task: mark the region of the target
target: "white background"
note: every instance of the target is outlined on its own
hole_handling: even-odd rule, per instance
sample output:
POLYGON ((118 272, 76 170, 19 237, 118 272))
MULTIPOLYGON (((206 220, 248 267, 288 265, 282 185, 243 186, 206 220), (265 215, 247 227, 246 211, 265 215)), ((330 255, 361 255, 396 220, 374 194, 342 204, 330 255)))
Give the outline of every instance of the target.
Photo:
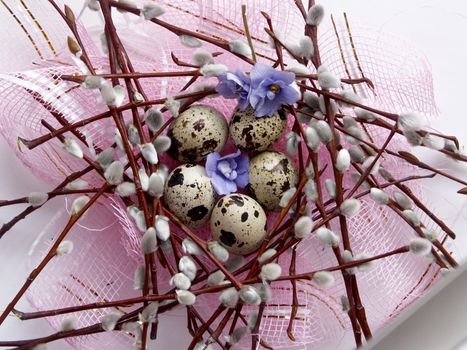
MULTIPOLYGON (((464 102, 467 98, 467 1, 463 0, 426 1, 422 0, 397 0, 387 1, 353 0, 328 0, 322 2, 328 11, 337 14, 346 11, 351 21, 356 20, 378 29, 394 34, 411 41, 425 53, 432 65, 437 103, 442 115, 434 121, 433 127, 458 136, 464 144, 467 140, 467 115, 464 102)), ((58 203, 50 203, 9 232, 0 242, 0 310, 9 301, 27 276, 26 258, 30 245, 39 231, 43 228, 57 207, 58 203)), ((405 330, 397 346, 400 349, 439 349, 440 340, 446 337, 443 348, 449 349, 462 338, 462 334, 467 335, 467 319, 447 317, 441 325, 428 317, 419 317, 417 321, 417 330, 424 329, 423 335, 409 328, 405 330), (404 337, 416 339, 410 346, 404 341, 404 337)), ((15 198, 33 191, 41 190, 45 191, 49 188, 37 179, 33 178, 15 157, 2 140, 0 144, 0 199, 15 198)), ((442 217, 447 218, 451 225, 458 234, 460 247, 467 247, 466 210, 465 212, 466 199, 453 195, 445 196, 449 192, 454 193, 459 186, 435 179, 436 188, 430 185, 431 201, 435 204, 442 217)), ((52 332, 49 326, 43 321, 29 321, 21 323, 12 317, 0 329, 0 340, 43 336, 52 332)), ((454 310, 467 314, 467 280, 456 286, 458 294, 465 295, 461 300, 451 295, 449 300, 444 299, 444 307, 449 306, 454 310)), ((170 320, 162 328, 160 334, 171 336, 170 347, 174 349, 183 349, 183 331, 174 336, 170 323, 177 320, 170 320)), ((460 177, 467 178, 466 167, 461 168, 459 165, 436 158, 430 160, 452 171, 460 172, 460 177)), ((19 207, 14 208, 0 208, 0 222, 6 221, 16 213, 19 207)), ((84 0, 69 0, 68 4, 78 12, 84 0)), ((68 349, 67 343, 58 342, 50 345, 49 349, 68 349)), ((96 24, 98 18, 84 17, 87 23, 96 24)), ((432 305, 434 315, 443 311, 432 305)), ((18 306, 24 310, 28 306, 21 302, 18 306)), ((389 345, 381 345, 380 349, 391 349, 389 345)), ((465 256, 464 249, 459 249, 460 256, 465 256)))

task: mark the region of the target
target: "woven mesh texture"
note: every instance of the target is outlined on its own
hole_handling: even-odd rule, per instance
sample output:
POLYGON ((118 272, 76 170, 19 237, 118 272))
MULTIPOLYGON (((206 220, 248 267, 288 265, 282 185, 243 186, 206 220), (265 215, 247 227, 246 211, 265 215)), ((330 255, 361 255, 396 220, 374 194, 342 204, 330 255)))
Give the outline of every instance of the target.
MULTIPOLYGON (((1 1, 0 18, 8 19, 0 34, 1 40, 11 37, 20 38, 10 49, 0 51, 0 132, 15 150, 19 158, 37 175, 53 184, 58 184, 64 176, 83 168, 83 163, 67 155, 56 140, 40 146, 33 151, 19 150, 16 145, 17 137, 31 139, 50 132, 40 123, 43 119, 56 128, 62 127, 50 112, 59 112, 69 122, 78 121, 107 110, 95 92, 81 88, 72 88, 60 80, 60 75, 78 73, 80 69, 66 53, 64 46, 67 33, 63 22, 46 1, 1 1)), ((139 295, 133 289, 133 271, 142 261, 139 247, 141 235, 126 214, 126 209, 120 201, 108 198, 99 202, 71 232, 68 238, 76 244, 72 255, 54 260, 34 283, 28 294, 29 301, 39 310, 49 309, 105 300, 114 300, 139 295)), ((436 115, 431 73, 425 58, 411 46, 400 39, 361 27, 352 28, 350 34, 345 26, 338 23, 336 29, 324 30, 320 38, 321 61, 339 77, 358 78, 363 74, 374 82, 375 90, 360 84, 356 89, 365 99, 365 103, 390 111, 418 111, 426 115, 436 115)), ((345 293, 341 274, 335 273, 336 284, 325 291, 306 281, 297 282, 299 306, 292 333, 297 341, 291 342, 287 335, 291 306, 291 284, 287 282, 275 284, 273 298, 266 307, 259 336, 274 348, 334 349, 351 330, 348 318, 341 309, 340 296, 345 293)), ((429 260, 406 254, 385 259, 371 272, 359 273, 357 278, 371 328, 378 329, 395 317, 420 296, 436 281, 438 270, 429 260)), ((183 61, 190 61, 193 50, 182 46, 176 36, 157 26, 129 17, 128 22, 117 29, 137 71, 172 71, 182 69, 172 62, 171 52, 183 61)), ((162 20, 226 40, 242 37, 243 27, 239 1, 178 0, 164 2, 168 10, 162 20)), ((381 208, 368 198, 363 198, 360 215, 348 221, 351 241, 355 253, 379 254, 405 244, 414 235, 409 226, 387 208, 381 208)), ((267 25, 258 11, 269 13, 277 30, 292 41, 302 33, 302 20, 292 1, 248 1, 248 16, 257 52, 264 62, 274 55, 263 28, 267 25)), ((312 236, 297 247, 298 273, 336 265, 335 257, 312 236)), ((73 339, 69 342, 78 349, 129 349, 133 339, 116 332, 73 339)), ((176 94, 187 82, 188 78, 143 79, 142 84, 147 95, 154 99, 176 94)), ((68 216, 68 212, 60 212, 41 235, 31 260, 31 266, 35 266, 45 254, 53 239, 64 225, 68 216)), ((80 129, 90 135, 98 147, 106 148, 113 128, 108 118, 80 129)), ((103 71, 108 70, 107 60, 85 31, 81 29, 93 65, 103 71)), ((393 158, 384 158, 382 164, 400 178, 414 173, 414 169, 393 158)), ((201 315, 208 318, 217 306, 217 294, 199 297, 197 305, 201 315)), ((234 107, 234 102, 220 98, 202 101, 222 111, 228 120, 234 107)), ((105 311, 94 310, 77 314, 79 327, 96 323, 105 311)), ((243 61, 224 53, 215 60, 232 68, 249 69, 243 61)), ((373 127, 368 129, 376 144, 381 145, 387 135, 386 131, 373 127)), ((396 150, 406 147, 405 142, 396 136, 389 149, 396 150)), ((291 254, 287 253, 279 259, 284 271, 288 271, 291 254)), ((168 287, 168 272, 159 275, 162 292, 168 287)), ((164 155, 160 160, 172 169, 177 163, 164 155)), ((49 318, 51 325, 58 329, 63 316, 49 318)), ((329 161, 326 150, 321 150, 320 157, 322 167, 329 161)), ((422 199, 421 186, 416 183, 409 186, 422 199)), ((428 228, 433 224, 424 214, 416 212, 428 228)), ((84 178, 94 184, 102 182, 96 174, 84 178)), ((209 230, 205 226, 197 232, 201 236, 209 239, 209 230)), ((250 336, 237 347, 250 348, 250 336)), ((322 177, 323 181, 332 177, 329 167, 322 177)), ((284 150, 283 138, 273 148, 284 150)), ((268 222, 273 223, 277 214, 269 214, 268 222)), ((206 50, 220 51, 212 45, 205 45, 206 50)), ((224 151, 229 152, 233 147, 230 140, 224 151)), ((350 188, 353 182, 346 178, 345 185, 350 188)), ((244 308, 245 316, 254 309, 244 308)), ((214 267, 203 260, 210 269, 214 267)))

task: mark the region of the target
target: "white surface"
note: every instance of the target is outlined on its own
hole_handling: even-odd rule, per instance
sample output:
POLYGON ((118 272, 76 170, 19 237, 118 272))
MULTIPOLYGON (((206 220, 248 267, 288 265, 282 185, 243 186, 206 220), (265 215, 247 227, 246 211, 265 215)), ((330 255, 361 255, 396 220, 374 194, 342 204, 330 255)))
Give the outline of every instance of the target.
MULTIPOLYGON (((346 11, 351 21, 356 20, 407 39, 415 43, 427 56, 432 65, 437 102, 441 112, 441 117, 434 121, 433 126, 449 134, 455 134, 465 143, 467 139, 467 116, 464 110, 465 93, 467 89, 467 71, 465 67, 467 60, 467 4, 466 0, 434 1, 412 0, 373 1, 355 0, 327 0, 323 2, 329 12, 336 14, 346 11)), ((381 343, 376 349, 448 349, 467 335, 467 318, 445 317, 440 323, 436 317, 443 309, 466 314, 467 306, 467 278, 461 278, 456 285, 456 289, 462 289, 464 297, 453 297, 448 293, 439 295, 443 298, 443 303, 429 304, 433 311, 425 317, 416 318, 417 329, 426 331, 411 331, 412 322, 398 338, 397 347, 391 347, 391 343, 381 343), (429 327, 436 324, 436 331, 431 331, 429 327), (442 348, 439 344, 446 344, 442 348)), ((18 225, 3 238, 0 244, 0 309, 5 306, 23 282, 28 272, 25 267, 27 252, 32 241, 59 204, 55 202, 47 205, 45 209, 32 215, 27 221, 18 225)), ((31 176, 14 157, 3 141, 0 141, 0 158, 3 165, 0 169, 0 198, 5 199, 24 195, 34 190, 48 190, 47 186, 31 176)), ((447 218, 452 227, 458 234, 461 246, 467 247, 466 218, 455 214, 460 213, 467 203, 467 199, 453 196, 446 200, 444 196, 448 189, 453 193, 461 187, 435 178, 436 190, 431 186, 431 202, 436 204, 437 209, 443 218, 447 218)), ((52 331, 44 321, 29 321, 22 323, 12 317, 0 330, 0 340, 42 336, 48 334, 52 331)), ((186 339, 180 331, 174 338, 173 325, 177 323, 177 319, 170 318, 163 325, 160 335, 170 337, 170 348, 183 350, 186 339)), ((0 222, 13 217, 20 206, 12 208, 0 208, 0 222)), ((49 349, 70 349, 65 342, 59 342, 50 345, 49 349)), ((78 12, 84 0, 73 0, 67 2, 78 12)), ((440 158, 439 162, 453 169, 457 166, 440 158)), ((97 23, 97 17, 90 17, 85 20, 93 24, 97 23)), ((24 301, 18 305, 22 309, 28 308, 24 301)), ((467 178, 465 166, 462 171, 462 177, 467 178)), ((457 165, 458 172, 462 169, 457 165)))

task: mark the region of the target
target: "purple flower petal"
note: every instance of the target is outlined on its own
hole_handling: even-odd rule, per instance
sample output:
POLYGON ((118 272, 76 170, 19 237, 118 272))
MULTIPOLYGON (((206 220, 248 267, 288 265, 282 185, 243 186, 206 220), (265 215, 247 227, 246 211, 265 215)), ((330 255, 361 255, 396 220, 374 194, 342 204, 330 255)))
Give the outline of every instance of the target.
POLYGON ((209 154, 208 155, 206 161, 206 166, 205 166, 207 174, 211 177, 216 172, 217 168, 217 163, 220 158, 220 154, 216 152, 214 152, 209 154))

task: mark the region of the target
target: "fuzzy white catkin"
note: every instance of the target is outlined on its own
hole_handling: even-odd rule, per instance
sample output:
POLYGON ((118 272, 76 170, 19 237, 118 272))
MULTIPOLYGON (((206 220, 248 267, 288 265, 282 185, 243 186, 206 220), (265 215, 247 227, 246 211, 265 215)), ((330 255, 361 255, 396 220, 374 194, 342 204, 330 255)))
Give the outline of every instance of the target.
POLYGON ((405 194, 401 192, 398 191, 393 194, 395 200, 397 204, 405 210, 406 209, 411 209, 412 207, 412 202, 409 197, 405 194))
POLYGON ((138 176, 140 180, 141 189, 144 191, 147 191, 149 186, 149 178, 144 168, 142 168, 138 170, 138 176))
POLYGON ((226 262, 228 260, 229 256, 229 252, 222 246, 216 241, 213 241, 208 243, 208 248, 211 253, 220 261, 222 262, 226 262))
POLYGON ((321 227, 316 230, 316 235, 325 246, 336 247, 339 243, 339 237, 332 231, 327 228, 323 227, 321 227))
POLYGON ((199 48, 195 50, 193 54, 192 59, 193 62, 196 66, 201 67, 207 64, 211 64, 215 62, 214 61, 212 54, 208 51, 204 49, 200 48, 199 48))
POLYGON ((166 217, 162 215, 156 215, 155 222, 155 227, 156 233, 158 238, 163 241, 167 241, 170 236, 170 230, 169 219, 166 217))
POLYGON ((159 5, 154 3, 146 3, 141 11, 141 15, 142 15, 144 19, 148 20, 159 17, 165 13, 165 9, 159 5))
POLYGON ((189 238, 185 238, 182 242, 182 251, 186 254, 194 255, 198 256, 203 255, 203 251, 201 249, 193 240, 189 238))
POLYGON ((227 72, 228 70, 227 66, 226 66, 222 64, 208 64, 201 67, 200 72, 203 76, 208 77, 216 77, 221 75, 227 72))
POLYGON ((65 138, 63 142, 63 148, 70 154, 77 158, 81 159, 83 158, 84 154, 79 144, 73 139, 69 137, 65 137, 65 138))
POLYGON ((195 264, 191 258, 187 256, 183 256, 179 261, 179 262, 178 266, 180 271, 183 272, 192 282, 195 278, 197 273, 197 268, 195 264))
POLYGON ((90 198, 88 196, 84 195, 79 197, 74 200, 71 206, 71 215, 73 216, 78 214, 85 206, 90 200, 90 198))
POLYGON ((191 292, 186 290, 176 290, 176 294, 177 300, 181 305, 191 305, 195 304, 196 300, 196 296, 191 292))
POLYGON ((159 173, 155 172, 154 173, 153 172, 149 178, 148 191, 148 192, 151 196, 156 197, 158 198, 162 196, 164 191, 164 180, 160 175, 159 173))
POLYGON ((229 335, 224 338, 226 338, 226 342, 231 345, 234 345, 240 342, 243 337, 245 336, 248 331, 248 327, 244 326, 236 328, 230 335, 229 335))
POLYGON ((191 282, 190 280, 185 274, 181 273, 175 273, 177 274, 173 275, 169 282, 171 286, 175 286, 177 289, 184 290, 188 290, 191 286, 191 282))
POLYGON ((140 136, 138 130, 134 124, 133 123, 129 123, 127 127, 127 130, 128 138, 131 144, 139 144, 140 142, 140 136))
POLYGON ((295 222, 294 227, 294 234, 296 238, 302 239, 310 235, 313 228, 313 221, 311 217, 307 216, 302 216, 295 222))
POLYGON ((363 162, 362 167, 362 168, 366 170, 370 168, 371 165, 371 167, 370 174, 374 175, 375 174, 378 172, 380 165, 379 160, 376 161, 374 165, 372 165, 375 159, 375 156, 370 156, 363 162))
POLYGON ((77 179, 67 184, 65 187, 66 190, 79 190, 86 189, 89 185, 85 180, 79 179, 77 179))
POLYGON ((431 253, 432 245, 430 241, 424 238, 420 238, 418 237, 410 240, 409 244, 409 248, 411 252, 417 255, 423 256, 427 256, 431 253))
POLYGON ((250 57, 251 57, 252 53, 250 46, 245 42, 241 40, 237 39, 229 42, 229 47, 231 51, 232 52, 243 56, 250 57))
POLYGON ((420 227, 421 223, 418 217, 414 211, 410 209, 407 209, 403 211, 403 215, 411 222, 414 227, 420 227))
POLYGON ((219 270, 213 273, 212 273, 208 276, 207 283, 208 286, 212 286, 219 285, 224 282, 225 278, 225 276, 223 272, 219 270))
POLYGON ((335 280, 331 272, 325 271, 319 271, 315 273, 314 273, 312 277, 312 281, 318 285, 320 287, 324 288, 328 288, 332 286, 334 284, 335 280))
POLYGON ((308 201, 316 201, 318 198, 318 192, 315 181, 313 179, 309 179, 305 185, 305 194, 308 201))
POLYGON ((64 319, 61 323, 60 327, 60 331, 65 332, 73 330, 76 328, 77 320, 75 317, 71 316, 64 319))
POLYGON ((105 169, 113 162, 115 150, 113 147, 109 147, 100 153, 96 155, 96 160, 103 169, 105 169))
MULTIPOLYGON (((357 267, 358 271, 365 272, 369 271, 375 268, 377 264, 378 263, 374 260, 373 260, 357 265, 357 267)), ((355 256, 355 260, 364 260, 372 257, 369 254, 365 253, 360 253, 355 256)))
POLYGON ((336 163, 335 165, 337 170, 341 173, 342 173, 349 169, 351 162, 351 158, 349 153, 347 149, 344 148, 339 151, 336 159, 336 163))
POLYGON ((157 242, 156 231, 154 227, 149 227, 146 231, 142 238, 141 243, 141 248, 144 255, 150 254, 155 252, 157 249, 157 242))
POLYGON ((339 88, 341 83, 339 79, 329 71, 325 71, 321 73, 318 73, 318 82, 322 89, 328 90, 334 88, 339 88))
POLYGON ((407 113, 399 115, 397 123, 399 128, 403 130, 404 131, 418 131, 422 129, 423 125, 422 119, 421 118, 418 114, 414 113, 407 113))
POLYGON ((309 68, 304 65, 299 63, 293 62, 286 67, 286 71, 292 72, 296 74, 307 75, 308 75, 311 73, 309 68))
POLYGON ((121 315, 117 314, 108 314, 101 317, 100 320, 102 328, 106 331, 113 331, 115 328, 119 319, 121 318, 121 315))
MULTIPOLYGON (((361 103, 362 102, 361 97, 351 90, 346 90, 342 92, 341 95, 344 99, 350 102, 359 103, 361 103)), ((342 104, 346 105, 348 104, 344 103, 342 104)))
POLYGON ((287 206, 296 192, 296 188, 294 187, 292 187, 283 193, 279 203, 279 206, 283 208, 287 207, 287 206))
POLYGON ((331 198, 335 198, 336 196, 336 183, 331 179, 326 179, 324 183, 325 184, 325 188, 327 192, 331 198))
POLYGON ((165 135, 160 135, 155 139, 153 143, 158 154, 163 153, 169 150, 171 146, 171 138, 165 135))
POLYGON ((271 281, 275 280, 280 277, 282 271, 280 265, 276 263, 269 263, 267 264, 262 266, 261 270, 260 277, 263 281, 271 281))
POLYGON ((138 266, 135 270, 134 277, 134 281, 133 288, 136 290, 142 290, 144 286, 145 280, 145 267, 143 266, 138 266))
POLYGON ((432 242, 436 240, 437 239, 437 235, 435 231, 427 229, 428 228, 422 227, 421 229, 425 238, 432 242))
POLYGON ((438 136, 431 134, 427 134, 423 139, 423 145, 434 150, 439 150, 443 149, 445 144, 444 139, 438 136))
POLYGON ((142 311, 139 316, 139 321, 146 323, 152 322, 156 319, 157 313, 158 315, 159 304, 158 302, 150 302, 142 311))
POLYGON ((263 252, 259 258, 258 259, 258 263, 262 264, 264 262, 268 260, 276 254, 277 252, 275 249, 271 248, 263 252))
POLYGON ((230 256, 229 260, 225 263, 225 267, 230 271, 235 271, 237 270, 244 265, 246 260, 244 256, 230 254, 230 256))
POLYGON ((375 202, 382 205, 385 205, 389 203, 389 197, 383 190, 376 188, 371 188, 370 193, 370 195, 375 202))
POLYGON ((350 303, 348 297, 345 295, 341 295, 340 300, 341 300, 342 310, 343 312, 347 313, 350 309, 350 303))
POLYGON ((258 311, 252 311, 248 316, 247 321, 247 325, 250 330, 252 330, 256 324, 258 319, 258 311))
POLYGON ((349 153, 352 161, 356 162, 357 163, 362 163, 365 159, 365 155, 361 147, 357 146, 351 146, 349 149, 349 153))
POLYGON ((130 182, 122 182, 121 184, 117 185, 117 187, 115 189, 115 193, 122 197, 127 197, 135 194, 136 192, 136 187, 134 183, 130 182))
POLYGON ((206 344, 202 341, 203 342, 199 342, 195 345, 194 350, 213 350, 213 348, 211 344, 206 344))
POLYGON ((340 210, 341 214, 347 217, 351 217, 357 214, 359 211, 361 207, 361 203, 358 199, 352 198, 348 199, 346 199, 340 206, 340 210))
POLYGON ((149 162, 149 163, 154 165, 158 163, 158 155, 153 143, 146 143, 141 146, 141 151, 143 158, 149 162))
POLYGON ((84 80, 82 84, 83 87, 89 89, 98 89, 104 84, 105 80, 105 79, 99 76, 91 75, 87 75, 84 80))
POLYGON ((311 150, 315 152, 319 150, 320 144, 320 139, 318 134, 315 128, 311 127, 306 127, 305 132, 305 136, 307 145, 311 150))
POLYGON ((322 120, 318 120, 314 126, 318 134, 321 141, 326 144, 330 142, 333 138, 332 131, 329 125, 326 121, 322 120))
POLYGON ((236 289, 232 287, 233 288, 228 288, 224 290, 220 293, 219 298, 220 303, 226 307, 231 308, 235 308, 238 302, 239 298, 239 293, 236 289))
POLYGON ((163 114, 158 109, 154 108, 151 108, 146 111, 145 116, 146 124, 151 131, 154 132, 158 131, 162 126, 164 122, 163 114))
POLYGON ((110 185, 116 185, 120 184, 123 180, 124 167, 123 163, 117 160, 117 161, 112 162, 104 172, 104 176, 107 181, 110 185))
POLYGON ((141 232, 145 232, 147 228, 145 219, 144 212, 140 210, 138 210, 134 217, 135 223, 137 227, 141 232))
POLYGON ((371 121, 375 121, 377 118, 375 114, 364 109, 357 107, 355 109, 354 107, 354 112, 357 117, 364 120, 371 122, 371 121))
POLYGON ((314 47, 312 39, 309 36, 303 35, 299 40, 298 44, 300 48, 300 56, 305 59, 309 60, 313 57, 314 53, 314 47))
POLYGON ((296 154, 296 153, 298 150, 298 146, 300 142, 301 139, 299 135, 296 133, 292 131, 286 135, 286 152, 291 155, 296 154))
POLYGON ((418 146, 422 144, 424 140, 424 139, 418 132, 414 131, 403 131, 404 135, 408 143, 413 146, 418 146))
POLYGON ((31 192, 28 196, 27 200, 30 205, 36 208, 41 206, 45 203, 46 203, 49 197, 47 193, 43 192, 31 192))
POLYGON ((186 35, 180 35, 179 37, 180 41, 184 46, 192 48, 197 48, 202 46, 202 42, 198 39, 192 36, 186 35))
POLYGON ((239 294, 240 299, 246 304, 251 305, 259 305, 261 302, 261 298, 258 292, 254 287, 250 285, 246 285, 240 289, 239 294))
POLYGON ((308 12, 306 18, 306 23, 310 25, 318 26, 322 21, 324 17, 325 12, 323 6, 319 4, 316 4, 311 7, 308 12))
POLYGON ((257 284, 256 287, 261 297, 262 302, 267 302, 271 300, 272 299, 272 295, 273 293, 271 288, 269 284, 263 283, 259 284, 257 284))
POLYGON ((120 107, 122 104, 124 100, 125 96, 125 89, 121 86, 119 85, 113 86, 108 83, 105 83, 100 89, 101 95, 104 101, 108 106, 115 107, 120 107))
POLYGON ((178 117, 181 104, 180 100, 176 99, 172 97, 168 97, 170 98, 167 98, 164 104, 164 105, 168 110, 170 113, 174 118, 178 117))

